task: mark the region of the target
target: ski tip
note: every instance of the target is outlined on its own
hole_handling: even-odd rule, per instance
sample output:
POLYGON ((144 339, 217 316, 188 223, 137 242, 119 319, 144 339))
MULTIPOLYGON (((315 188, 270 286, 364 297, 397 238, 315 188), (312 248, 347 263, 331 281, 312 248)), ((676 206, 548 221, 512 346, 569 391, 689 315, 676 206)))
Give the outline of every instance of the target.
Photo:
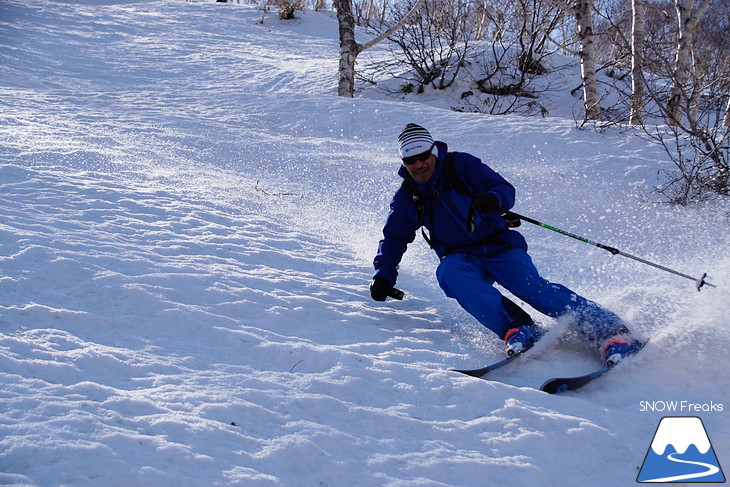
POLYGON ((564 392, 569 390, 569 386, 564 382, 559 380, 553 379, 549 379, 541 385, 540 390, 549 394, 556 394, 564 392))
POLYGON ((486 368, 482 369, 465 370, 455 369, 450 369, 454 372, 456 372, 467 375, 472 377, 479 378, 486 374, 489 370, 485 370, 486 368))
POLYGON ((544 382, 540 388, 541 391, 551 394, 557 394, 578 389, 589 383, 593 380, 601 376, 609 370, 609 366, 581 376, 569 377, 551 378, 544 382))

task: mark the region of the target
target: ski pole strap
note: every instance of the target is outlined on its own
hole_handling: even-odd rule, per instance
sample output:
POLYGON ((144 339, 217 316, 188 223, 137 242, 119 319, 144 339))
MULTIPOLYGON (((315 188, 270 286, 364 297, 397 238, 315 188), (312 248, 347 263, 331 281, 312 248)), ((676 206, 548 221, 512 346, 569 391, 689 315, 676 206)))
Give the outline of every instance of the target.
POLYGON ((705 273, 699 279, 658 264, 646 260, 621 251, 613 247, 608 246, 571 233, 522 215, 512 212, 507 212, 504 217, 511 218, 517 218, 541 227, 575 239, 595 246, 608 251, 614 255, 620 255, 654 267, 665 271, 694 281, 698 291, 705 285, 712 287, 717 286, 705 281, 707 274, 705 273))

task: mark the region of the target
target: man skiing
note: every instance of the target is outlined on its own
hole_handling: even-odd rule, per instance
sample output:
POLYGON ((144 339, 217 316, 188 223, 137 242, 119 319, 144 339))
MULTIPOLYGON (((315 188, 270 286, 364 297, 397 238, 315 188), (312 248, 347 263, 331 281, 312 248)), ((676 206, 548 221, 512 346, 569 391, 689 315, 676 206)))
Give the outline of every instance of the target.
POLYGON ((534 323, 527 313, 500 293, 493 285, 497 283, 540 312, 552 317, 558 317, 570 313, 574 316, 577 330, 597 346, 609 366, 640 349, 641 343, 634 339, 623 322, 616 314, 581 296, 562 285, 549 282, 540 276, 529 255, 524 237, 509 227, 503 216, 515 203, 515 188, 496 172, 471 154, 460 152, 449 153, 445 142, 435 142, 426 128, 410 123, 403 129, 398 138, 398 148, 403 164, 397 173, 405 180, 393 197, 374 264, 375 272, 370 288, 372 299, 383 302, 392 292, 397 278, 397 268, 409 243, 413 242, 417 230, 421 227, 424 237, 440 259, 436 274, 440 286, 449 297, 456 299, 463 308, 504 341, 510 356, 530 348, 546 331, 534 323))

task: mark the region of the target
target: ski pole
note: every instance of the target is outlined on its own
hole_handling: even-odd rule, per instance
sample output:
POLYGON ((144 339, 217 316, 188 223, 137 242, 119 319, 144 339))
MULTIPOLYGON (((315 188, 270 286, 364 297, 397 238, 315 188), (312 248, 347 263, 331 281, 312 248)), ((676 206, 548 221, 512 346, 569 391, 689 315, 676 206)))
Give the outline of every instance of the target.
POLYGON ((704 273, 699 279, 658 264, 646 260, 621 251, 619 249, 605 245, 571 233, 522 215, 512 212, 507 212, 504 217, 511 218, 517 218, 541 227, 592 245, 605 250, 614 255, 620 255, 671 273, 694 281, 698 292, 705 285, 712 287, 717 286, 705 281, 707 273, 704 273))

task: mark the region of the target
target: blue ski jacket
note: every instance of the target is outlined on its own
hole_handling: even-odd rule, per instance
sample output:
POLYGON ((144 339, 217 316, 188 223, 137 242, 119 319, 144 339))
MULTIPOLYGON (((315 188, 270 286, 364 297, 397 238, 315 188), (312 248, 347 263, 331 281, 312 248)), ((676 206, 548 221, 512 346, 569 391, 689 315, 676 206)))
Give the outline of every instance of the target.
POLYGON ((475 156, 461 152, 454 153, 452 175, 460 179, 471 194, 465 194, 454 189, 443 172, 448 148, 444 142, 435 142, 439 152, 438 160, 432 177, 422 185, 411 178, 406 168, 402 166, 398 173, 415 191, 423 206, 420 216, 414 198, 403 185, 397 190, 390 204, 390 208, 374 262, 375 272, 374 277, 380 277, 395 285, 398 273, 397 268, 408 245, 414 241, 417 230, 424 226, 430 233, 429 244, 440 258, 455 252, 469 253, 479 256, 491 255, 508 248, 520 248, 527 250, 526 240, 519 232, 509 229, 501 215, 512 207, 515 201, 515 189, 509 182, 475 156), (498 197, 499 211, 484 213, 472 211, 472 195, 489 191, 498 197), (472 231, 466 223, 471 213, 475 219, 472 231))

